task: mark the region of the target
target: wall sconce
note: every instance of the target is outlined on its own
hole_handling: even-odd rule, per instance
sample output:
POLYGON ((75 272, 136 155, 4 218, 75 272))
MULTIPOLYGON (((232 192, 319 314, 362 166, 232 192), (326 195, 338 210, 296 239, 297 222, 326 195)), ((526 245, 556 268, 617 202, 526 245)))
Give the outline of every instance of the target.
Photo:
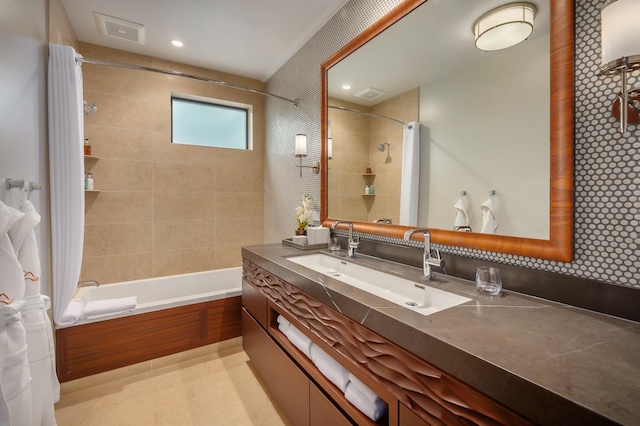
POLYGON ((300 179, 302 176, 302 168, 311 168, 314 174, 318 174, 320 169, 320 163, 317 161, 314 162, 312 166, 306 166, 302 165, 302 158, 307 156, 306 153, 306 142, 307 138, 305 134, 296 134, 295 141, 295 157, 299 158, 299 163, 298 167, 300 168, 300 179))
POLYGON ((631 95, 627 88, 628 80, 628 71, 640 70, 640 26, 637 21, 640 14, 640 3, 636 0, 609 0, 604 4, 601 14, 601 40, 602 44, 601 75, 613 75, 620 72, 621 78, 621 90, 614 104, 613 115, 620 119, 620 132, 625 133, 628 123, 635 123, 640 122, 640 102, 636 100, 638 90, 632 90, 631 95))
POLYGON ((527 39, 533 30, 533 21, 535 16, 536 10, 533 5, 526 3, 514 3, 499 7, 487 13, 478 19, 474 25, 473 29, 474 31, 475 45, 478 49, 485 51, 491 51, 503 49, 513 46, 527 39))
POLYGON ((327 157, 328 159, 332 159, 332 138, 328 138, 327 143, 327 157))

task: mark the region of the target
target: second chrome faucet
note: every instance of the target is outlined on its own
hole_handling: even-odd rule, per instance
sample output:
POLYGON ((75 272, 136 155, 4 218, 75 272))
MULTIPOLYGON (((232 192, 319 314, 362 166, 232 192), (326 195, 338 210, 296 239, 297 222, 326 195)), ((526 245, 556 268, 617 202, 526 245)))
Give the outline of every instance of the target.
POLYGON ((422 279, 433 280, 435 277, 432 268, 437 267, 444 268, 444 262, 441 258, 439 251, 435 249, 435 258, 432 254, 431 243, 431 233, 426 229, 412 229, 405 232, 404 237, 404 241, 409 241, 414 233, 423 233, 424 235, 423 269, 422 279))
POLYGON ((353 238, 353 226, 352 222, 348 221, 335 221, 331 226, 331 230, 335 229, 338 224, 345 223, 348 225, 348 246, 347 244, 348 256, 350 258, 354 258, 356 250, 359 246, 359 241, 353 238))

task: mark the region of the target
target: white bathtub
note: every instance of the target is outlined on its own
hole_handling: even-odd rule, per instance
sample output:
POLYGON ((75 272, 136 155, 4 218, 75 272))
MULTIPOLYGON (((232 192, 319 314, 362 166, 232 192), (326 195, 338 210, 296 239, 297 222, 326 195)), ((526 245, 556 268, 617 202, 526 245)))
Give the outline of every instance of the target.
POLYGON ((92 301, 137 296, 137 306, 133 313, 110 316, 88 321, 83 315, 74 325, 79 325, 98 321, 111 319, 119 316, 132 315, 176 307, 191 304, 241 295, 242 267, 230 268, 163 277, 152 278, 118 283, 104 284, 97 287, 80 287, 73 297, 86 303, 92 301))

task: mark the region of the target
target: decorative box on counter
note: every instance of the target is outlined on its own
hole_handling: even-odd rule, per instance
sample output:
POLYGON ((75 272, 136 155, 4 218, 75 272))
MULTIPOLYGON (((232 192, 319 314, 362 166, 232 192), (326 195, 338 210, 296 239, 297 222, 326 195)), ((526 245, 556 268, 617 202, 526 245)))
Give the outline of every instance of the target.
POLYGON ((327 244, 329 239, 330 233, 330 229, 322 226, 312 227, 309 226, 305 229, 307 230, 308 244, 312 245, 319 244, 327 244))

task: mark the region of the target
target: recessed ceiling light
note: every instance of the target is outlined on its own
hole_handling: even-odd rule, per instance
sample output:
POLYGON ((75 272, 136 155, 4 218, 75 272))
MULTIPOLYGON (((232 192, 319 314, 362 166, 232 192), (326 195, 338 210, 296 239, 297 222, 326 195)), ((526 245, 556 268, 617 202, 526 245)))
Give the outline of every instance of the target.
POLYGON ((341 87, 345 90, 347 90, 351 89, 351 85, 347 84, 345 84, 341 87))
POLYGON ((175 39, 172 39, 171 42, 172 45, 176 47, 181 47, 183 46, 183 42, 180 41, 175 39))

